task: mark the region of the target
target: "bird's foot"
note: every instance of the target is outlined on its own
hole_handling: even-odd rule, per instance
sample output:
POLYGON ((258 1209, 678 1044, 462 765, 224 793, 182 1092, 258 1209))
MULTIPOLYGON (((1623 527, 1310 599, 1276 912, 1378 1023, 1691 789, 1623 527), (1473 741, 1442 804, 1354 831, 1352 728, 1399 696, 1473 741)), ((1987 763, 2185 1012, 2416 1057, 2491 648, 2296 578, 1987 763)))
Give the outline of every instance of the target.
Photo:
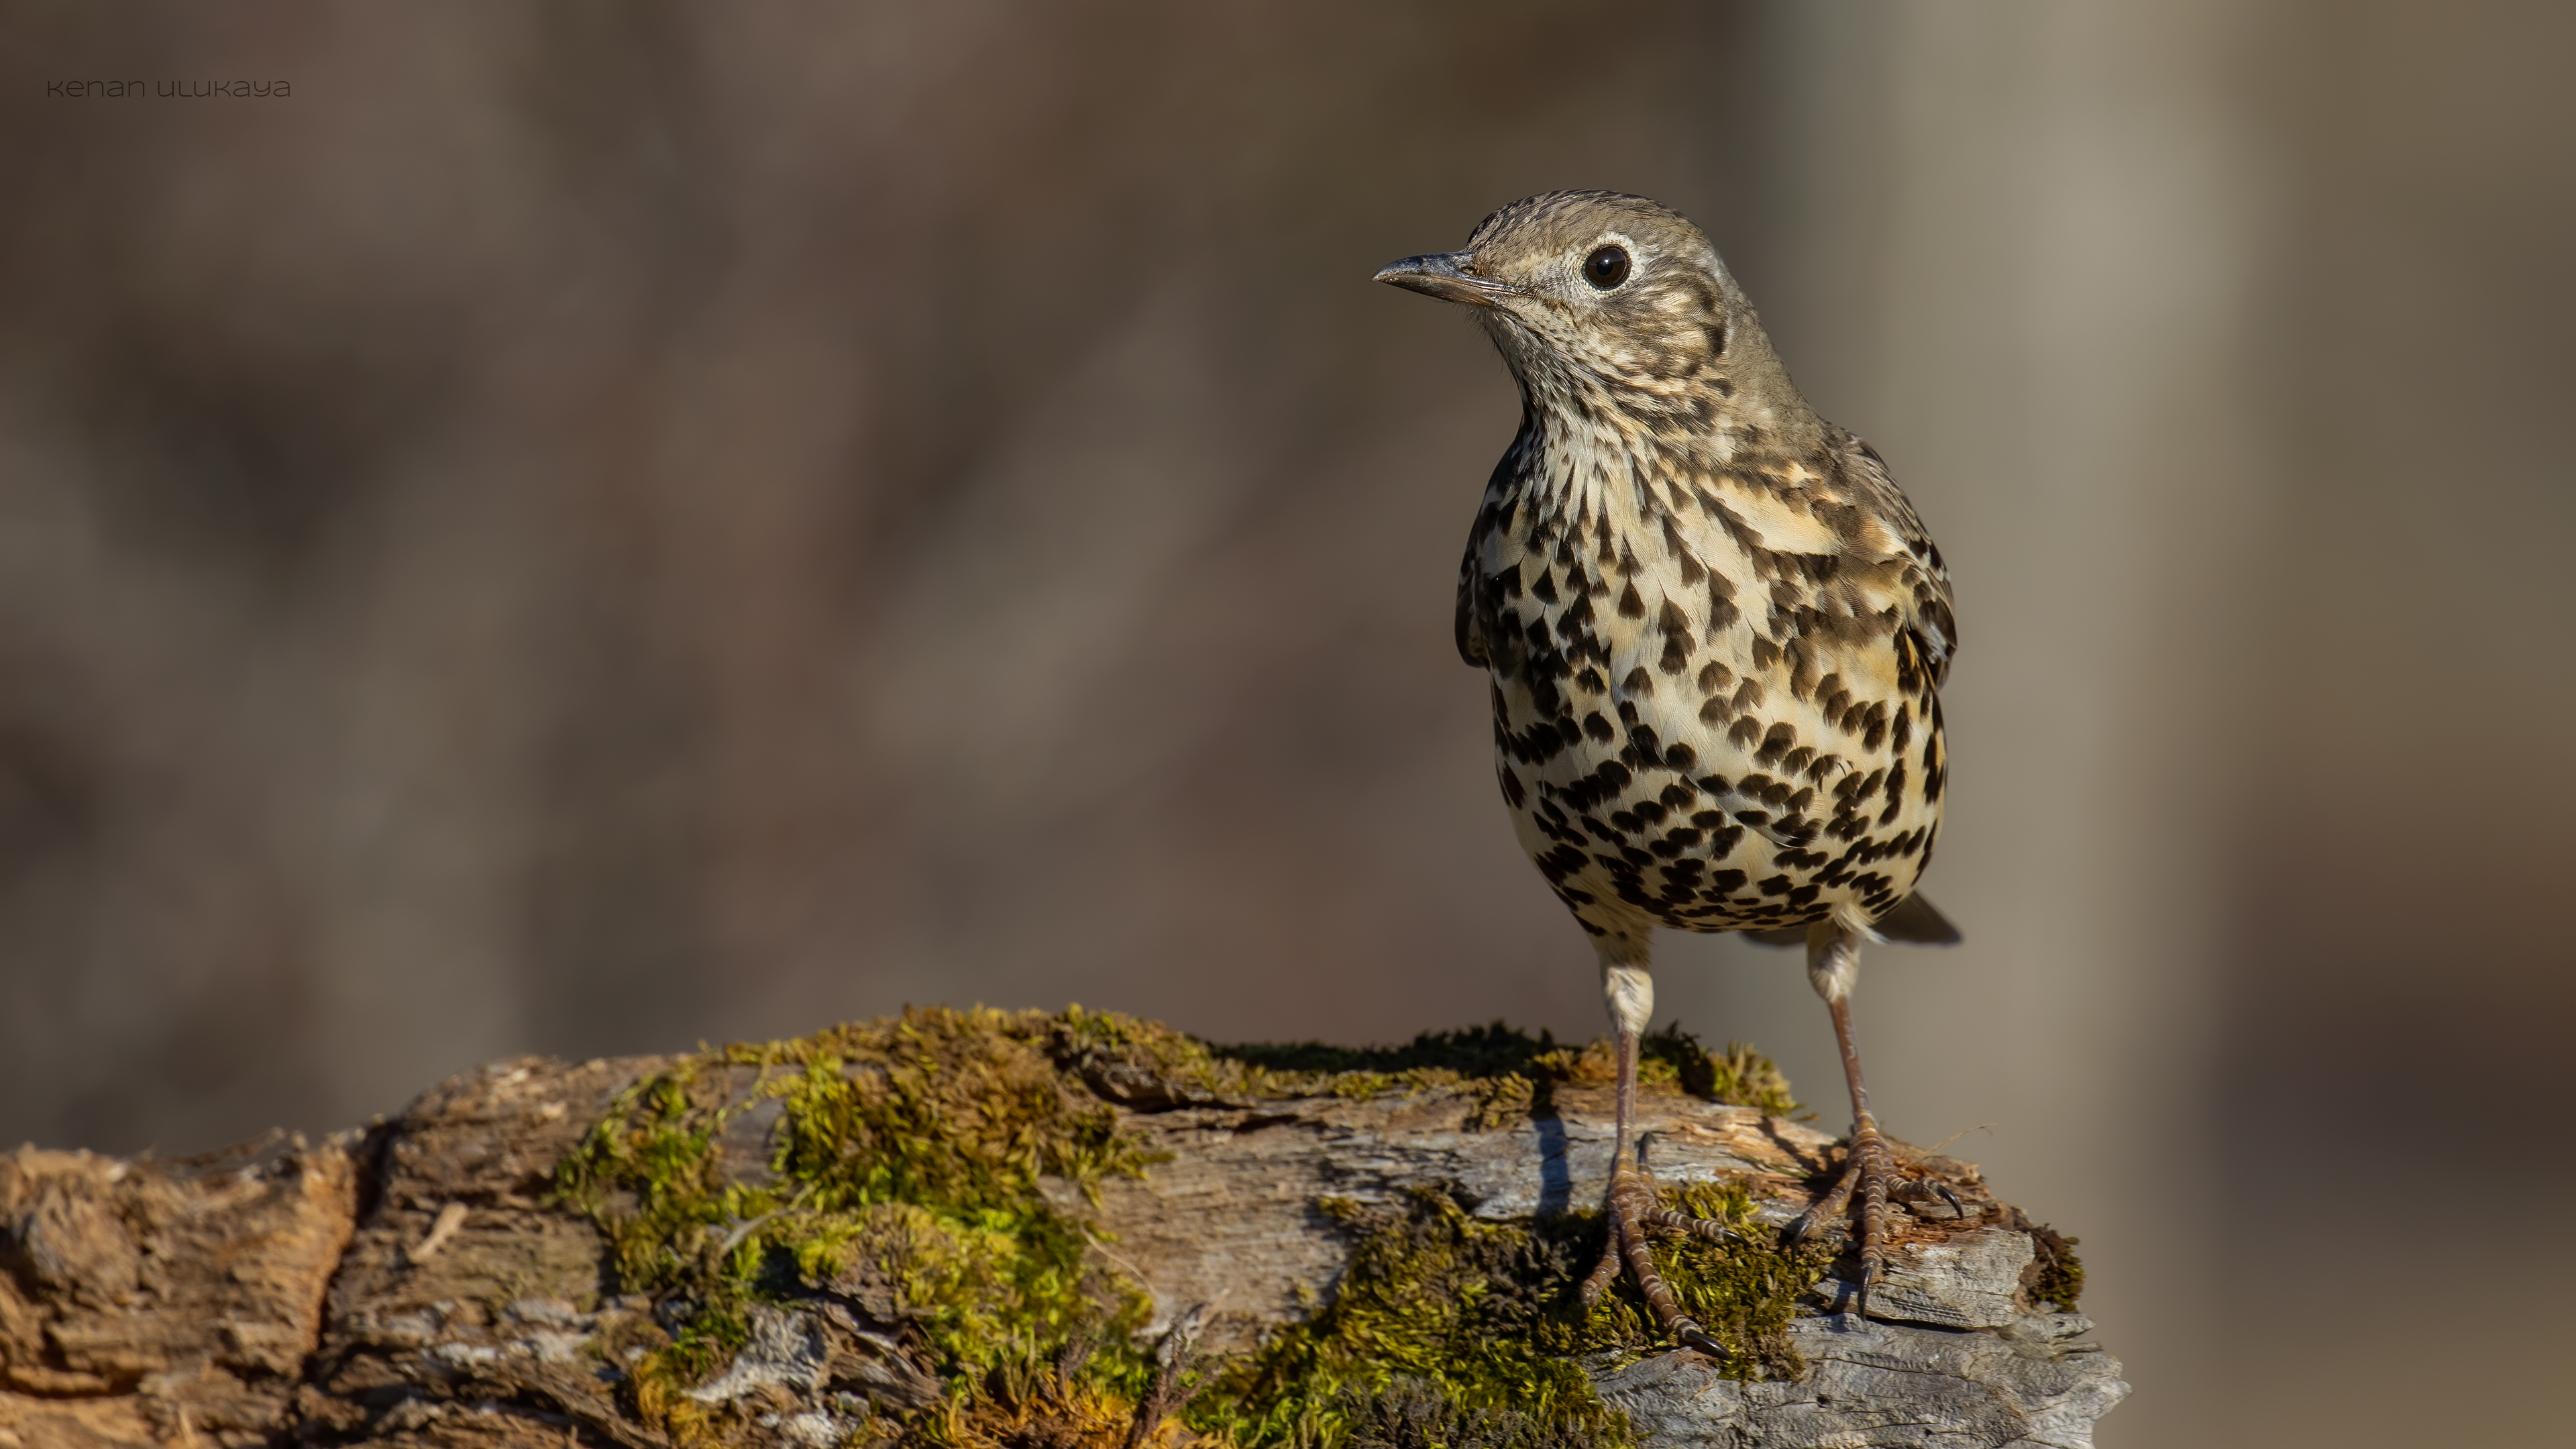
POLYGON ((1644 1230, 1651 1226, 1717 1243, 1742 1241, 1742 1234, 1726 1223, 1678 1212, 1658 1205, 1650 1178, 1623 1158, 1614 1168, 1607 1200, 1609 1234, 1602 1258, 1582 1284, 1582 1301, 1587 1309, 1597 1303, 1626 1265, 1670 1340, 1712 1356, 1723 1357, 1726 1350, 1686 1311, 1654 1265, 1644 1230))
MULTIPOLYGON (((1857 1200, 1860 1277, 1852 1308, 1857 1316, 1867 1317, 1869 1294, 1878 1279, 1886 1251, 1888 1195, 1895 1174, 1888 1144, 1871 1117, 1861 1117, 1847 1142, 1845 1166, 1833 1188, 1809 1207, 1787 1230, 1787 1241, 1794 1246, 1823 1224, 1842 1218, 1857 1200)), ((1956 1194, 1949 1195, 1952 1205, 1957 1206, 1956 1194)))

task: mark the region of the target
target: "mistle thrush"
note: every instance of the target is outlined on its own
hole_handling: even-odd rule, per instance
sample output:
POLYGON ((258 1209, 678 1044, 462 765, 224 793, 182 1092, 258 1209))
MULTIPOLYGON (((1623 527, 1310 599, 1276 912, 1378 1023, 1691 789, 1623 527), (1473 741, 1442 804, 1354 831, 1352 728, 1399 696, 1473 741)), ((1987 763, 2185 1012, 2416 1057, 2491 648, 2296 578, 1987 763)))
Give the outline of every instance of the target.
POLYGON ((1654 926, 1806 943, 1809 978, 1829 1007, 1855 1111, 1844 1173, 1793 1233, 1858 1207, 1862 1314, 1883 1253, 1885 1200, 1896 1170, 1869 1108, 1848 1005, 1862 943, 1887 938, 1955 942, 1951 927, 1913 891, 1938 833, 1947 769, 1938 694, 1955 642, 1950 586, 1937 548, 1875 451, 1812 411, 1784 370, 1744 294, 1698 228, 1655 202, 1611 192, 1554 192, 1514 203, 1486 218, 1463 249, 1391 263, 1376 279, 1473 308, 1520 384, 1523 421, 1485 489, 1458 578, 1455 629, 1462 657, 1490 673, 1499 783, 1524 848, 1594 942, 1618 1045, 1617 1142, 1609 1191, 1610 1249, 1586 1289, 1597 1295, 1624 1261, 1675 1339, 1715 1349, 1654 1272, 1643 1229, 1694 1225, 1658 1207, 1630 1140, 1640 1035, 1651 1017, 1650 936, 1654 926))

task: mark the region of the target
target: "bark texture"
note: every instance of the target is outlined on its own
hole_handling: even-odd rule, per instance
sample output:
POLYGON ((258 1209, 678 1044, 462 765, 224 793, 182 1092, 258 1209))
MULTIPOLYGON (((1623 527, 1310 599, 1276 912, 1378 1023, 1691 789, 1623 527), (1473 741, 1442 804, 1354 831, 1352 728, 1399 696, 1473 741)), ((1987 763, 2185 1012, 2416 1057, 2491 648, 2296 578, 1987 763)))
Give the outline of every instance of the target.
MULTIPOLYGON (((492 1065, 431 1089, 396 1121, 317 1144, 275 1143, 225 1159, 159 1163, 24 1148, 0 1160, 0 1449, 125 1449, 129 1446, 311 1444, 496 1449, 666 1445, 669 1437, 637 1414, 617 1366, 664 1337, 654 1302, 619 1292, 600 1231, 553 1198, 553 1169, 622 1091, 671 1065, 663 1058, 567 1064, 529 1059, 492 1065)), ((1189 1104, 1098 1077, 1087 1083, 1169 1159, 1104 1187, 1095 1206, 1064 1198, 1106 1232, 1105 1257, 1153 1294, 1156 1332, 1192 1320, 1200 1359, 1251 1349, 1263 1331, 1328 1301, 1350 1257, 1350 1232, 1319 1200, 1387 1203, 1436 1185, 1480 1220, 1517 1221, 1588 1203, 1603 1182, 1611 1153, 1608 1092, 1567 1086, 1520 1118, 1477 1131, 1491 1101, 1463 1088, 1189 1104)), ((1988 1195, 1973 1165, 1913 1152, 1904 1160, 1950 1189, 1906 1202, 1893 1266, 1868 1322, 1835 1310, 1849 1288, 1828 1276, 1788 1328, 1806 1370, 1770 1381, 1735 1380, 1687 1350, 1588 1366, 1599 1391, 1651 1445, 2089 1446, 2093 1422, 2128 1392, 2084 1317, 2033 1300, 2063 1242, 1988 1195)), ((761 1310, 748 1345, 692 1392, 698 1402, 736 1407, 726 1439, 783 1446, 871 1442, 884 1413, 937 1402, 941 1383, 854 1317, 818 1303, 761 1310)), ((1666 1093, 1646 1100, 1645 1161, 1661 1179, 1757 1182, 1764 1219, 1784 1222, 1835 1160, 1831 1138, 1797 1122, 1666 1093)), ((766 1101, 725 1121, 723 1170, 749 1179, 769 1171, 780 1114, 766 1101)), ((1187 1442, 1170 1424, 1152 1442, 1187 1442)))

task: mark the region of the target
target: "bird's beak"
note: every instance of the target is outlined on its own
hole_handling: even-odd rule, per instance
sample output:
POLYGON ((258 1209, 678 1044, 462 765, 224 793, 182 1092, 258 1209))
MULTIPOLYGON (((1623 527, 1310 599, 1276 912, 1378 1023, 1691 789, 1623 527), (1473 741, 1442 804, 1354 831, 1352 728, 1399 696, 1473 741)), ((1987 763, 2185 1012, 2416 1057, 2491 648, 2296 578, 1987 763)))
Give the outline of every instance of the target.
POLYGON ((1514 294, 1516 289, 1473 274, 1470 268, 1474 256, 1466 251, 1412 256, 1393 262, 1378 271, 1373 279, 1444 300, 1482 307, 1494 307, 1500 299, 1514 294))

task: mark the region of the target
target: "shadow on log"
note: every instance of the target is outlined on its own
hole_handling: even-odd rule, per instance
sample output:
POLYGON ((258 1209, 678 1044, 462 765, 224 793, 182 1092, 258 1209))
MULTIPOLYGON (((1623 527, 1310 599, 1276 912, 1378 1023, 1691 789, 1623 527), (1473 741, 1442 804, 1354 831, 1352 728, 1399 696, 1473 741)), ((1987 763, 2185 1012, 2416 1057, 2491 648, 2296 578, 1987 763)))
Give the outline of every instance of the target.
POLYGON ((1783 1247, 1779 1232, 1833 1176, 1835 1142, 1801 1122, 1767 1062, 1666 1033, 1652 1052, 1641 1120, 1645 1161, 1671 1200, 1738 1225, 1737 1241, 1663 1244, 1658 1260, 1727 1355, 1668 1349, 1629 1289, 1585 1306, 1574 1287, 1600 1250, 1598 1196, 1611 1156, 1608 1053, 1489 1027, 1386 1051, 1209 1047, 1149 1023, 1077 1010, 1061 1014, 935 1011, 689 1057, 497 1064, 433 1088, 395 1121, 317 1144, 274 1140, 199 1160, 119 1160, 26 1148, 0 1160, 0 1449, 289 1444, 555 1449, 565 1445, 1454 1445, 2090 1445, 2093 1422, 2128 1392, 2073 1305, 2081 1274, 2066 1240, 1991 1197, 1971 1164, 1905 1149, 1894 1255, 1867 1322, 1850 1315, 1846 1243, 1783 1247))

